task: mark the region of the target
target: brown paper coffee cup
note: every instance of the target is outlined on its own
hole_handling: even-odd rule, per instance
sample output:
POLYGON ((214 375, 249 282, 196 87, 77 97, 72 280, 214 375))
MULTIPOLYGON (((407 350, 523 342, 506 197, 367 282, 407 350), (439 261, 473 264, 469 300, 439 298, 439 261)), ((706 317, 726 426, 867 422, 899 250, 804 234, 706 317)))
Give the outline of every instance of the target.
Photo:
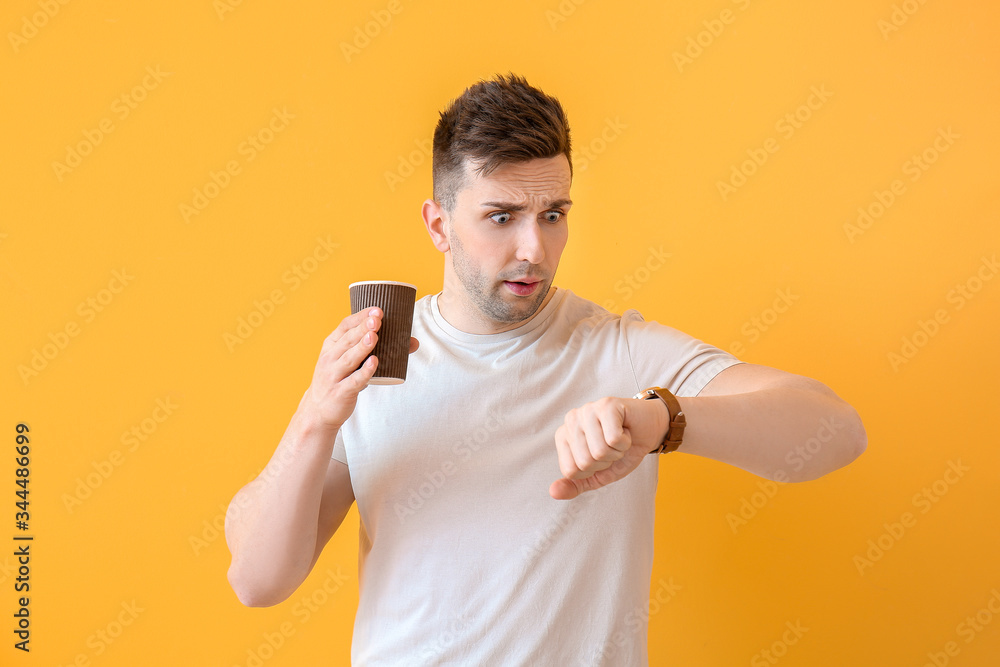
POLYGON ((416 288, 411 284, 393 281, 364 281, 352 283, 349 287, 352 314, 368 308, 379 307, 383 313, 381 327, 377 333, 378 339, 371 355, 378 359, 378 367, 369 384, 381 385, 402 384, 406 378, 416 288))

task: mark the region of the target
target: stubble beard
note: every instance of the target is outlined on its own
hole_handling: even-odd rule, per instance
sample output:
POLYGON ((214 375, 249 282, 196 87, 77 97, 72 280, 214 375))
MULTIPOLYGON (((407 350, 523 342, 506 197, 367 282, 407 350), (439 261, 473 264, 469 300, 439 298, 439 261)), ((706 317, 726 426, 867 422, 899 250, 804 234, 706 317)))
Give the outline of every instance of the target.
POLYGON ((505 279, 522 277, 532 274, 532 264, 524 263, 506 276, 501 274, 494 283, 480 272, 478 267, 470 262, 459 239, 453 233, 449 238, 453 269, 473 303, 484 317, 494 322, 505 324, 514 324, 525 321, 534 315, 544 300, 551 286, 551 280, 542 280, 536 293, 529 298, 518 298, 514 303, 505 298, 512 296, 502 283, 505 279))

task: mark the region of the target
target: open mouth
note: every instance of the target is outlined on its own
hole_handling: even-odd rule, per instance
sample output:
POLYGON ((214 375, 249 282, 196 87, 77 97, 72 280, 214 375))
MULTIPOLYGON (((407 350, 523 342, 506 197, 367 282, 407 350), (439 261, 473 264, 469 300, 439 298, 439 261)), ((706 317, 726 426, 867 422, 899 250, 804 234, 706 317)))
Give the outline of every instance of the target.
POLYGON ((540 283, 539 281, 505 281, 505 285, 515 294, 519 296, 527 296, 533 294, 540 283))

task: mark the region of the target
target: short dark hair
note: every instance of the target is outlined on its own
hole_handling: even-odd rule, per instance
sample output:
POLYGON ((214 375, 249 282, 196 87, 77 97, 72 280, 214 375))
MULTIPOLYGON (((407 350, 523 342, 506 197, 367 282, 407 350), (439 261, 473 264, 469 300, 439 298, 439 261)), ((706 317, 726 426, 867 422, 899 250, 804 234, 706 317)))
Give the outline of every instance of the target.
POLYGON ((502 165, 540 158, 551 158, 563 154, 568 159, 572 178, 572 166, 570 132, 565 112, 557 99, 529 85, 524 77, 509 72, 507 76, 499 75, 492 80, 482 80, 468 88, 442 112, 434 133, 432 166, 434 198, 449 214, 453 212, 458 193, 464 186, 465 164, 468 160, 477 163, 476 172, 486 177, 502 165))

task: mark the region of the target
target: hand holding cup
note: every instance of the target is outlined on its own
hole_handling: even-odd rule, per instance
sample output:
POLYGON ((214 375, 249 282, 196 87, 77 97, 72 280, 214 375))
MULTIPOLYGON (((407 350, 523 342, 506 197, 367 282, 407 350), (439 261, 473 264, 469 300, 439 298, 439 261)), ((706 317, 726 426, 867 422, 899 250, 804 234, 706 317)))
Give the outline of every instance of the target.
MULTIPOLYGON (((372 307, 344 318, 338 326, 325 340, 316 365, 312 382, 302 402, 323 426, 338 430, 355 410, 358 394, 368 385, 378 366, 378 359, 372 354, 379 339, 379 332, 383 323, 383 312, 378 308, 372 307)), ((419 345, 417 339, 409 338, 408 353, 415 352, 419 345)))

